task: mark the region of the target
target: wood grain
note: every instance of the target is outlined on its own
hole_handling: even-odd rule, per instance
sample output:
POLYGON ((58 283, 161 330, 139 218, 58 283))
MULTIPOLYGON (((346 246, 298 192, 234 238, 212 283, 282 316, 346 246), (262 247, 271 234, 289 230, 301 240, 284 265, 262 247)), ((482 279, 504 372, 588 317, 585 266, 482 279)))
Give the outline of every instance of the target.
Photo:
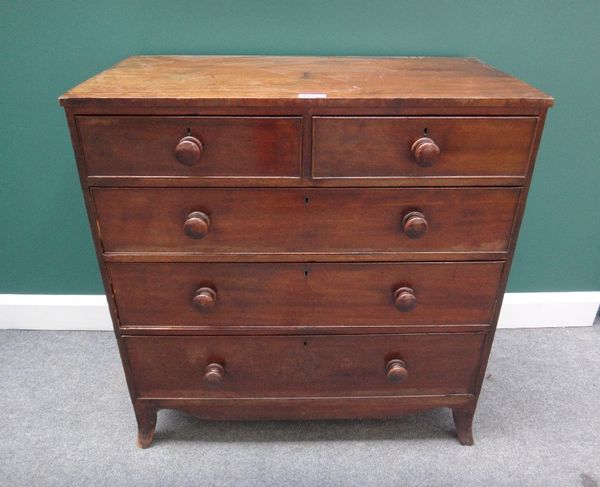
POLYGON ((301 117, 153 117, 77 117, 77 124, 84 148, 86 169, 89 176, 173 176, 198 177, 278 177, 299 178, 301 163, 301 117), (190 165, 181 163, 178 159, 176 150, 182 139, 189 135, 201 141, 202 150, 198 156, 198 162, 190 165))
POLYGON ((524 176, 528 169, 530 149, 537 121, 534 117, 316 117, 313 121, 313 176, 317 178, 358 178, 363 177, 378 178, 428 176, 524 176), (441 149, 437 162, 427 165, 420 164, 413 155, 412 146, 424 133, 441 149))
MULTIPOLYGON (((148 404, 152 408, 167 408, 181 410, 205 420, 311 420, 367 418, 374 419, 397 418, 407 414, 424 411, 435 408, 461 406, 473 404, 475 396, 468 394, 454 394, 452 395, 405 396, 377 396, 357 397, 353 396, 337 397, 265 398, 215 398, 179 399, 137 399, 138 403, 148 404)), ((197 431, 198 438, 201 438, 202 432, 201 426, 197 431)), ((394 441, 401 441, 401 438, 394 436, 394 441)))
POLYGON ((235 187, 274 187, 278 188, 285 187, 323 188, 352 187, 496 187, 500 186, 521 187, 525 182, 525 177, 519 176, 426 176, 371 178, 367 177, 351 178, 314 178, 306 177, 302 179, 277 177, 266 178, 254 177, 210 177, 176 176, 172 177, 142 176, 90 176, 87 180, 88 187, 151 187, 155 188, 202 187, 228 188, 235 187))
POLYGON ((462 334, 388 335, 261 337, 125 337, 124 341, 130 358, 137 394, 142 398, 277 397, 386 396, 453 394, 463 394, 471 391, 485 333, 480 333, 462 334), (392 358, 403 358, 409 374, 403 383, 391 382, 387 376, 386 364, 392 358), (217 389, 203 382, 206 366, 214 362, 221 364, 224 369, 223 381, 217 389))
POLYGON ((128 59, 62 95, 101 272, 138 427, 138 444, 145 448, 152 442, 158 409, 174 407, 206 419, 286 419, 385 418, 436 407, 451 407, 459 441, 473 444, 472 422, 483 380, 547 110, 553 98, 472 58, 328 58, 217 56, 139 56, 128 59))
POLYGON ((217 105, 276 105, 278 101, 294 102, 306 105, 329 105, 345 101, 355 107, 365 104, 376 105, 416 105, 501 107, 512 106, 551 106, 553 99, 546 94, 475 59, 431 57, 316 57, 217 56, 135 56, 127 59, 67 92, 60 99, 63 106, 83 101, 102 101, 123 104, 162 106, 217 105), (298 98, 303 94, 325 94, 326 98, 298 98))
POLYGON ((466 263, 314 264, 274 264, 248 263, 244 264, 132 263, 110 263, 109 271, 117 301, 119 320, 122 325, 200 325, 221 329, 227 326, 291 326, 410 325, 459 324, 485 324, 491 318, 503 264, 499 262, 466 263), (394 292, 400 287, 411 287, 418 301, 413 310, 404 312, 397 309, 394 303, 394 292), (197 291, 200 287, 210 287, 216 291, 218 298, 210 311, 199 311, 192 302, 197 291))
POLYGON ((407 252, 422 253, 439 251, 450 252, 479 251, 504 252, 507 248, 520 192, 519 188, 469 189, 233 189, 124 189, 94 188, 93 192, 104 252, 190 252, 202 255, 217 253, 236 253, 257 254, 265 252, 291 253, 316 252, 340 253, 349 252, 407 252), (189 238, 183 227, 189 214, 199 210, 210 217, 210 229, 202 239, 189 238), (414 211, 420 211, 427 219, 429 229, 421 238, 413 239, 403 230, 403 217, 414 211))

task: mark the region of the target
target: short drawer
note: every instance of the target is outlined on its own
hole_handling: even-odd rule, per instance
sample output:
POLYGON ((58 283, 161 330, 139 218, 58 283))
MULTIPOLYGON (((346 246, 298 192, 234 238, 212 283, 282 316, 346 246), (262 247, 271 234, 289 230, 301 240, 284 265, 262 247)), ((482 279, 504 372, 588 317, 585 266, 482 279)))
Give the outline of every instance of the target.
POLYGON ((446 177, 526 176, 530 161, 531 148, 538 119, 528 117, 314 117, 313 122, 313 177, 318 178, 391 178, 414 177, 446 177))
POLYGON ((92 190, 104 252, 188 252, 202 254, 225 253, 291 253, 324 252, 329 254, 347 252, 503 252, 507 251, 520 192, 519 188, 322 189, 241 189, 186 188, 174 189, 126 188, 96 188, 92 190))
POLYGON ((79 116, 76 121, 83 148, 87 176, 238 177, 301 177, 301 117, 137 117, 133 116, 107 117, 79 116))
POLYGON ((193 337, 187 336, 139 337, 127 336, 123 338, 137 395, 142 398, 265 397, 397 396, 410 395, 458 394, 472 392, 478 369, 485 333, 465 333, 463 334, 318 336, 224 337, 193 337))
POLYGON ((385 326, 467 324, 485 324, 490 322, 503 266, 503 262, 471 262, 467 263, 348 263, 341 264, 291 263, 109 263, 108 267, 117 304, 120 325, 155 325, 198 326, 216 330, 229 326, 309 326, 380 325, 385 326))

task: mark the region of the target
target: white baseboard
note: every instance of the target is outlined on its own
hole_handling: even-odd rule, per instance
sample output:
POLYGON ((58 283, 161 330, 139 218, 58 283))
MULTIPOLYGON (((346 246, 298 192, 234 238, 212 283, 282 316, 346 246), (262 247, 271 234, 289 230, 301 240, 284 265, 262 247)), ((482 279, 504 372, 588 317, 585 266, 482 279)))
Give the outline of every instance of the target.
POLYGON ((51 330, 112 330, 112 324, 105 295, 19 295, 5 294, 0 296, 0 329, 28 329, 51 330))
MULTIPOLYGON (((6 295, 0 295, 0 329, 80 330, 113 330, 105 295, 6 295)), ((600 292, 554 292, 550 293, 506 293, 499 321, 498 328, 523 328, 592 326, 600 303, 600 292)))
POLYGON ((542 292, 538 293, 506 293, 499 319, 498 328, 527 328, 592 326, 600 305, 600 292, 542 292))

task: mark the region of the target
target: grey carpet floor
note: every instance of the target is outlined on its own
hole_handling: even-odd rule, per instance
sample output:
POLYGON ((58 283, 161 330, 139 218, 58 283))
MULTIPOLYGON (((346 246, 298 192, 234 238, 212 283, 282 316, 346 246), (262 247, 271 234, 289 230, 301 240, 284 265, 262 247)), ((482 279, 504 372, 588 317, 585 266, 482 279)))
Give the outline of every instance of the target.
POLYGON ((282 422, 204 422, 174 411, 160 411, 154 445, 146 451, 135 447, 135 424, 114 340, 109 332, 62 332, 0 331, 0 483, 4 485, 198 485, 302 485, 377 486, 426 485, 599 486, 600 480, 600 326, 574 329, 499 330, 475 421, 475 447, 462 447, 455 439, 449 410, 437 410, 392 421, 282 422))

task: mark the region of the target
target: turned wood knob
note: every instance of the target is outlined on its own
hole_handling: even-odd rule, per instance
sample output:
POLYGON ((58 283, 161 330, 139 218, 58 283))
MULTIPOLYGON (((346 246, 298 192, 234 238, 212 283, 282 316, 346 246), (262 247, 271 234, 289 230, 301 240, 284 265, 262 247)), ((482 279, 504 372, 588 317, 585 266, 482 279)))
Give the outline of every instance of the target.
POLYGON ((208 233, 210 225, 210 220, 207 214, 199 211, 194 211, 188 215, 184 224, 184 230, 187 235, 191 238, 198 239, 202 239, 208 233))
POLYGON ((182 164, 189 166, 196 164, 200 159, 203 150, 202 143, 197 138, 190 136, 186 136, 180 140, 175 149, 175 155, 177 160, 182 164))
POLYGON ((386 365, 387 377, 389 381, 396 383, 400 383, 405 382, 408 377, 408 371, 406 365, 404 361, 400 359, 391 359, 386 365))
POLYGON ((411 151, 415 160, 420 166, 427 167, 431 166, 438 161, 440 154, 440 148, 431 138, 423 137, 416 140, 411 147, 411 151))
POLYGON ((416 211, 407 213, 402 220, 402 227, 404 232, 409 238, 414 239, 418 239, 426 233, 428 229, 428 223, 423 213, 416 211))
POLYGON ((395 290, 393 294, 393 298, 395 306, 401 311, 410 311, 415 307, 417 303, 417 299, 412 288, 408 287, 402 287, 395 290))
POLYGON ((225 372, 224 367, 220 364, 216 363, 212 363, 207 365, 205 371, 204 380, 209 386, 214 387, 221 385, 224 379, 225 372))
POLYGON ((207 310, 213 308, 216 302, 217 297, 217 293, 213 288, 207 287, 200 287, 196 292, 194 296, 192 301, 194 306, 200 310, 207 310))

